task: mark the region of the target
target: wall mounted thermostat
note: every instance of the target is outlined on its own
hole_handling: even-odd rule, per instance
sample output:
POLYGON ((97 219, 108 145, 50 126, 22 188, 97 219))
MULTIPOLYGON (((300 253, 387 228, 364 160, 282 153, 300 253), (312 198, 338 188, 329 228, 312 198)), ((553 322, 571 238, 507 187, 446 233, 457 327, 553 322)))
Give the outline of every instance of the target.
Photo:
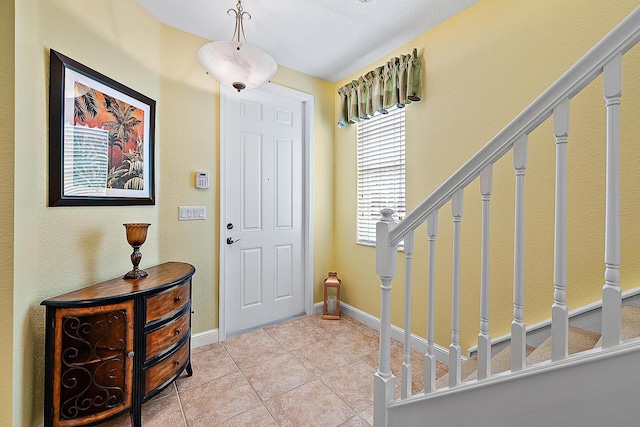
POLYGON ((196 172, 196 188, 209 188, 209 173, 207 172, 196 172))

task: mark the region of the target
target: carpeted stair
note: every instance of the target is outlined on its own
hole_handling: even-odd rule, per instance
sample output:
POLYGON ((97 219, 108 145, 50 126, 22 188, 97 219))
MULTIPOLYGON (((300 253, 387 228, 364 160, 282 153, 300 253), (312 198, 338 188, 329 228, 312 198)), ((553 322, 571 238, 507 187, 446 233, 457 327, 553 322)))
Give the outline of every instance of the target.
MULTIPOLYGON (((568 348, 570 355, 601 346, 601 338, 600 334, 576 327, 570 325, 568 348)), ((622 306, 622 318, 621 337, 622 341, 640 337, 640 306, 622 306)), ((526 366, 530 366, 551 359, 551 336, 538 347, 527 346, 526 366)), ((510 367, 510 345, 491 358, 491 370, 492 374, 508 371, 510 367)), ((461 365, 461 377, 464 382, 477 379, 477 356, 475 355, 465 360, 461 365)), ((436 388, 447 387, 449 382, 447 373, 436 380, 436 388)))
MULTIPOLYGON (((630 306, 623 306, 622 309, 621 336, 621 340, 624 341, 638 337, 640 337, 640 306, 630 306)), ((600 339, 594 347, 598 347, 601 346, 601 339, 600 339)))
MULTIPOLYGON (((601 336, 600 334, 576 327, 569 326, 568 348, 568 352, 570 355, 594 348, 601 336)), ((526 360, 526 365, 533 365, 544 361, 551 360, 552 348, 552 340, 549 336, 545 341, 532 352, 526 360)))

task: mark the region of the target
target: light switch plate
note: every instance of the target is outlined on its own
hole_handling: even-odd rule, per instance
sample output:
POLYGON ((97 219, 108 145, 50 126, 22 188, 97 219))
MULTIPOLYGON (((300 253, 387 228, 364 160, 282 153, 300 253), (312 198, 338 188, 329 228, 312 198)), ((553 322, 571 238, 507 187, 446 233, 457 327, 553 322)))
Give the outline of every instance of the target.
POLYGON ((202 206, 179 206, 179 221, 196 220, 206 220, 206 207, 202 206))

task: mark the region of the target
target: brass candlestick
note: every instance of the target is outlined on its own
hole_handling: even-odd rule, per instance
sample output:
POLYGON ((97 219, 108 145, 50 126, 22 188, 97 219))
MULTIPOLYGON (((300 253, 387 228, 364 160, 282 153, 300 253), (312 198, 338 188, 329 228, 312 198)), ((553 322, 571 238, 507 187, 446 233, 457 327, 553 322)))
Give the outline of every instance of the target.
POLYGON ((148 228, 151 225, 147 223, 127 223, 122 225, 124 225, 126 229, 126 235, 128 243, 132 246, 133 252, 131 255, 131 261, 133 265, 133 270, 130 271, 122 278, 127 279, 135 279, 147 276, 147 272, 138 268, 140 262, 142 258, 142 255, 140 251, 140 246, 145 242, 148 228))

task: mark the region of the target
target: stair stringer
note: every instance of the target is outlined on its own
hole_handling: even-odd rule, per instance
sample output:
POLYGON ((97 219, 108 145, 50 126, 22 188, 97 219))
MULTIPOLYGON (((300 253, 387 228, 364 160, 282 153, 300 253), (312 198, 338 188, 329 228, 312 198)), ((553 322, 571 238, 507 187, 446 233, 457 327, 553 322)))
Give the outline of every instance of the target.
POLYGON ((607 425, 623 426, 640 424, 640 406, 638 402, 638 384, 640 380, 640 339, 634 339, 612 349, 603 350, 599 348, 579 353, 561 361, 540 363, 515 373, 507 372, 493 376, 485 380, 464 383, 452 389, 444 389, 425 395, 416 395, 410 398, 388 404, 388 427, 432 426, 437 427, 471 425, 478 427, 527 427, 562 426, 601 427, 607 425))

